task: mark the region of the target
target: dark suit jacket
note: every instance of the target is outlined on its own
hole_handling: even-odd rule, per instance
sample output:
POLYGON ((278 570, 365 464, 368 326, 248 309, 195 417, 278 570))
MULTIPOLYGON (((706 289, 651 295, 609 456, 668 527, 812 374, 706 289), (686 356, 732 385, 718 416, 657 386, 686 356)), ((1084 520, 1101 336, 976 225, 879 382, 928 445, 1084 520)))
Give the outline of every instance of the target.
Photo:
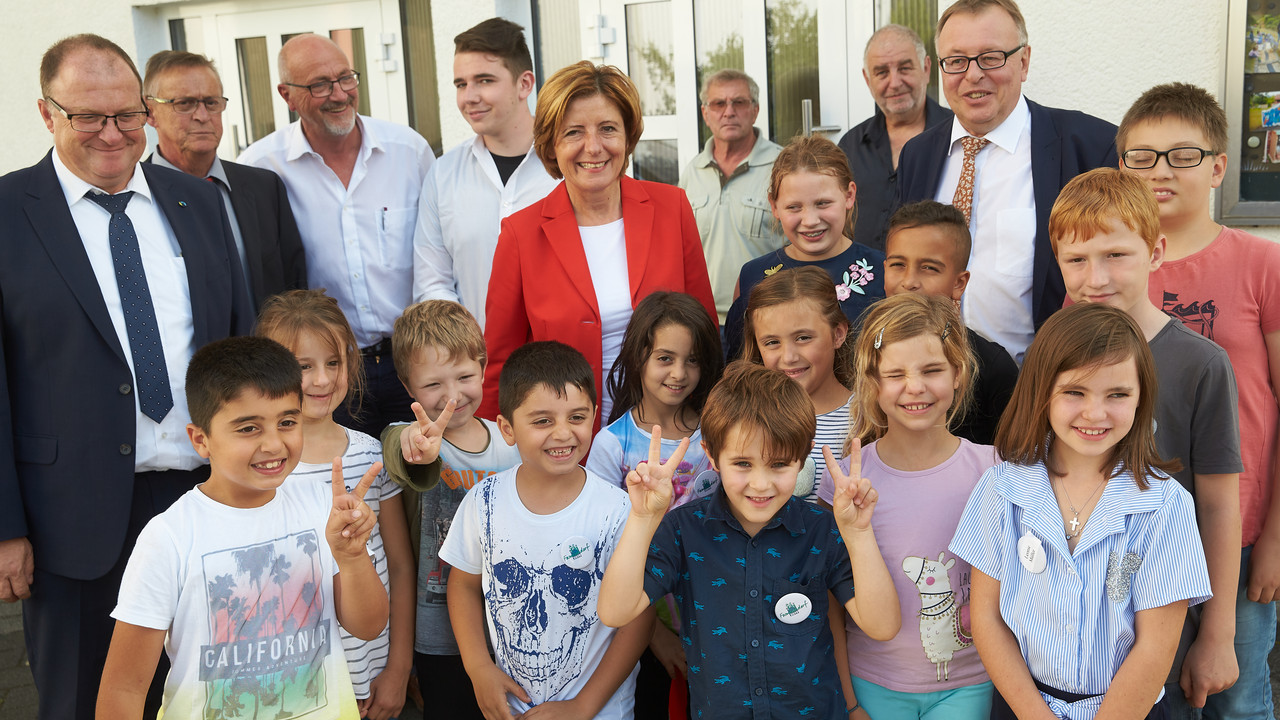
MULTIPOLYGON (((251 296, 255 308, 260 309, 264 301, 272 295, 289 290, 307 287, 305 256, 300 235, 284 184, 273 171, 221 160, 231 187, 231 202, 245 247, 251 296)), ((152 163, 153 154, 143 162, 152 163)))
MULTIPOLYGON (((495 254, 486 307, 485 337, 488 355, 480 417, 494 418, 498 408, 498 382, 503 364, 514 349, 529 341, 557 340, 580 350, 599 377, 602 370, 602 328, 597 299, 574 211, 563 182, 543 199, 503 220, 495 254)), ((718 321, 698 229, 684 190, 668 185, 621 177, 622 211, 632 307, 657 289, 686 292, 699 300, 713 319, 718 321)))
MULTIPOLYGON (((35 165, 0 177, 0 296, 0 499, 0 539, 29 537, 37 566, 58 575, 84 580, 103 576, 119 558, 127 530, 134 477, 135 412, 132 375, 49 155, 35 165)), ((181 248, 189 286, 196 348, 229 335, 249 332, 253 321, 228 220, 217 190, 208 183, 165 168, 143 164, 146 179, 181 248)))
MULTIPOLYGON (((1081 112, 1044 107, 1027 99, 1031 117, 1031 140, 1032 172, 1037 221, 1033 267, 1033 316, 1036 327, 1062 306, 1065 296, 1064 284, 1050 245, 1047 228, 1050 211, 1062 187, 1078 174, 1100 167, 1116 167, 1118 162, 1115 145, 1116 126, 1081 112)), ((945 163, 953 125, 948 121, 928 129, 907 143, 900 156, 899 172, 902 204, 935 198, 945 163)))

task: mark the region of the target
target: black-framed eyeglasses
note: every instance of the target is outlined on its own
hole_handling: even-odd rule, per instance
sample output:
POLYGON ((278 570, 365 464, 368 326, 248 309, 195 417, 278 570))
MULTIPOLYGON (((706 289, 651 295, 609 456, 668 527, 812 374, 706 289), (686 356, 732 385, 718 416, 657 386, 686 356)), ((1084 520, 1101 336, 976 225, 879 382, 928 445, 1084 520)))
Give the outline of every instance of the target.
POLYGON ((221 113, 227 106, 229 98, 217 96, 202 97, 162 98, 147 95, 145 99, 168 105, 176 112, 180 114, 193 114, 201 103, 209 113, 221 113))
POLYGON ((961 74, 967 71, 971 62, 976 62, 981 70, 994 70, 1003 67, 1007 62, 1008 58, 1025 47, 1024 43, 1009 51, 988 51, 975 56, 969 56, 957 55, 944 57, 939 60, 939 65, 942 72, 949 74, 961 74))
POLYGON ((121 133, 139 130, 145 126, 149 114, 149 110, 123 112, 112 115, 89 113, 69 113, 58 103, 50 97, 44 96, 46 101, 66 117, 73 130, 86 133, 98 133, 104 129, 108 120, 114 120, 117 128, 121 133))
POLYGON ((281 83, 287 86, 307 89, 313 98, 325 98, 331 95, 335 84, 345 92, 350 92, 358 86, 360 73, 356 70, 333 80, 322 80, 306 85, 290 83, 281 83))
POLYGON ((1174 148, 1164 151, 1158 151, 1146 149, 1138 149, 1126 151, 1122 156, 1124 164, 1127 168, 1136 170, 1153 168, 1157 164, 1160 157, 1165 157, 1170 167, 1182 169, 1198 167, 1206 156, 1218 154, 1211 150, 1188 146, 1174 148))
POLYGON ((743 112, 755 104, 750 98, 735 98, 731 100, 726 100, 722 98, 718 98, 705 103, 705 106, 718 114, 725 112, 727 108, 731 106, 736 112, 743 112))

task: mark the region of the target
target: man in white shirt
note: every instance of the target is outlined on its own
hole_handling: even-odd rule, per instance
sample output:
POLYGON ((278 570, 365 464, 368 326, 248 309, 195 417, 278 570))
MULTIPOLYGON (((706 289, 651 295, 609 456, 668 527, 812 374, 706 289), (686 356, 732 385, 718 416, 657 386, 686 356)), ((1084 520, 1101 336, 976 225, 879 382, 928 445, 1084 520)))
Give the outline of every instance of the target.
MULTIPOLYGON (((6 231, 0 246, 0 562, 0 602, 23 600, 23 622, 31 668, 39 695, 39 718, 93 719, 97 690, 114 624, 110 618, 125 565, 144 524, 209 474, 185 435, 189 417, 184 390, 186 367, 195 349, 214 340, 250 331, 253 320, 229 223, 216 189, 200 179, 139 161, 144 151, 147 113, 138 72, 125 51, 106 38, 85 34, 59 40, 42 57, 39 109, 55 147, 40 163, 0 177, 0 220, 6 231)), ((147 703, 150 717, 159 709, 159 692, 147 703)))
POLYGON ((928 129, 907 143, 900 157, 901 199, 904 204, 928 198, 954 204, 969 216, 973 242, 969 268, 972 277, 962 305, 965 322, 986 338, 1005 347, 1020 364, 1038 326, 1064 303, 1065 289, 1051 249, 1047 232, 1048 216, 1059 191, 1073 177, 1092 168, 1117 165, 1114 125, 1083 113, 1044 107, 1025 99, 1020 90, 1029 70, 1030 50, 1024 18, 1014 0, 960 0, 946 10, 939 20, 936 38, 943 89, 956 118, 928 129))
POLYGON ((745 263, 785 244, 786 239, 775 225, 768 201, 767 191, 774 162, 782 148, 761 135, 754 125, 760 109, 758 83, 740 70, 722 69, 704 78, 700 94, 702 117, 711 133, 701 153, 694 157, 681 174, 679 185, 686 191, 699 229, 719 322, 723 326, 734 299, 739 272, 745 263))
POLYGON ((157 130, 157 150, 147 161, 207 180, 218 187, 231 224, 251 301, 259 309, 268 297, 287 290, 306 287, 305 258, 301 240, 284 185, 274 172, 219 159, 217 152, 223 134, 222 113, 227 104, 220 78, 211 60, 201 55, 182 51, 164 50, 152 56, 147 63, 143 90, 151 115, 148 121, 157 130))
POLYGON ((441 298, 462 303, 476 318, 483 330, 490 273, 502 219, 546 196, 556 185, 532 149, 534 120, 527 101, 535 86, 532 61, 521 26, 504 19, 490 18, 455 37, 454 80, 458 108, 477 135, 442 155, 423 183, 414 242, 414 302, 441 298))
POLYGON ((328 38, 306 33, 286 41, 279 54, 281 81, 276 89, 300 119, 251 145, 239 158, 240 162, 274 171, 286 185, 305 248, 308 287, 323 288, 336 299, 352 327, 364 358, 365 386, 358 417, 353 419, 341 405, 334 417, 340 424, 377 436, 388 423, 399 420, 412 421, 411 400, 395 374, 390 354, 390 339, 394 321, 412 300, 412 236, 423 179, 435 158, 426 140, 408 127, 357 115, 359 75, 342 49, 328 38))

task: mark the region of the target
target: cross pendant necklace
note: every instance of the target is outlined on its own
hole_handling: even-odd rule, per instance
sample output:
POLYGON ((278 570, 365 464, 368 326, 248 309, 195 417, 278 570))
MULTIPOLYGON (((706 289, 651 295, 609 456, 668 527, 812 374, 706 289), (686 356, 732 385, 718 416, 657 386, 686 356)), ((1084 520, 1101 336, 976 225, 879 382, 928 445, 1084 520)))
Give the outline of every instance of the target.
POLYGON ((1068 523, 1071 527, 1071 532, 1065 534, 1067 540, 1073 540, 1081 534, 1082 530, 1080 529, 1085 523, 1080 522, 1079 517, 1080 513, 1089 506, 1094 497, 1106 482, 1106 478, 1104 477, 1083 504, 1081 509, 1076 508, 1067 490, 1065 482, 1061 483, 1062 490, 1068 502, 1069 507, 1073 515, 1072 520, 1068 523))

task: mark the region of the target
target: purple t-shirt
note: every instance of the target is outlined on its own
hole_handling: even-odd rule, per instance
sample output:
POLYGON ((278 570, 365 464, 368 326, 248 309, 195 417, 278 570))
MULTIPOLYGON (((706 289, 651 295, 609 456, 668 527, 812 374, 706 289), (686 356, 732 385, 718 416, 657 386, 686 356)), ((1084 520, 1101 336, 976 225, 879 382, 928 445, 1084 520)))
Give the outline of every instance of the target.
MULTIPOLYGON (((969 619, 970 565, 947 551, 967 501, 984 472, 997 463, 993 447, 962 440, 954 455, 932 469, 912 472, 897 470, 879 460, 876 442, 862 448, 862 474, 880 494, 871 520, 877 542, 898 594, 903 625, 894 639, 884 642, 871 640, 846 617, 847 651, 852 675, 895 691, 917 693, 944 691, 986 682, 988 677, 973 645, 969 619)), ((825 476, 817 491, 820 498, 831 504, 835 483, 825 476)), ((848 472, 849 459, 840 460, 841 468, 848 472)))

